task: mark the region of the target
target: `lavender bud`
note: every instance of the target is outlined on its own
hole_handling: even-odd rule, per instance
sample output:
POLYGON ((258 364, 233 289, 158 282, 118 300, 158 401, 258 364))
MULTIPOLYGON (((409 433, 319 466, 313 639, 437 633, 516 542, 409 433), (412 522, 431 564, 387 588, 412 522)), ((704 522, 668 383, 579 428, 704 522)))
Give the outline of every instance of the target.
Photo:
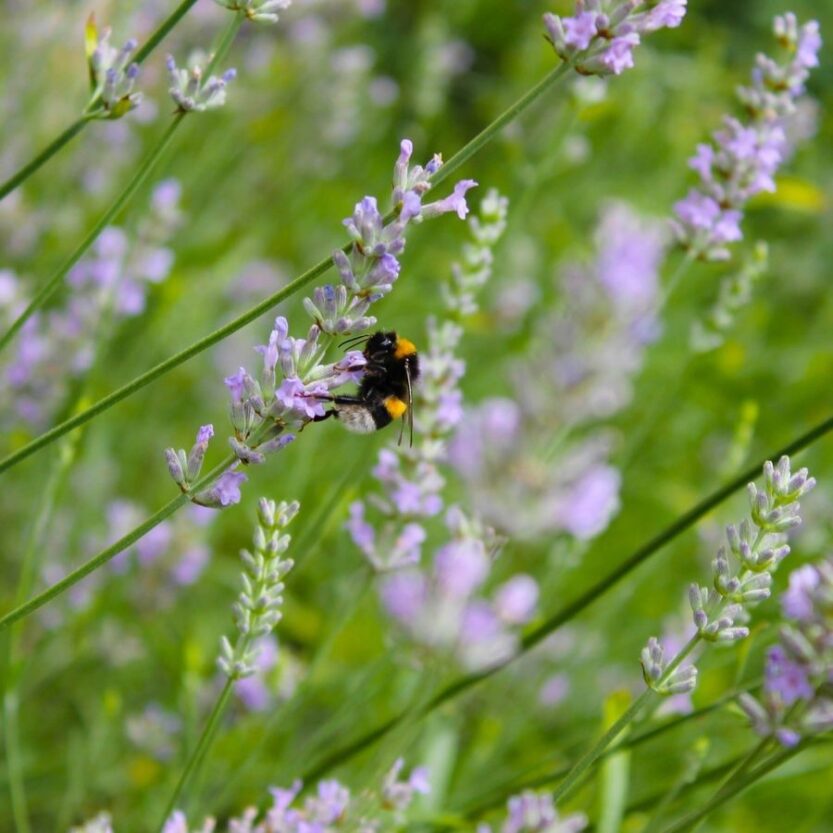
POLYGON ((234 453, 241 462, 248 464, 260 464, 264 462, 265 458, 264 454, 257 450, 251 448, 244 443, 242 443, 234 437, 229 437, 229 443, 234 453))
POLYGON ((186 477, 180 460, 176 452, 173 448, 168 448, 164 451, 169 473, 175 483, 181 487, 186 485, 186 477))
POLYGON ((723 642, 735 642, 747 638, 749 634, 749 629, 745 627, 727 627, 720 630, 716 636, 716 641, 723 642))

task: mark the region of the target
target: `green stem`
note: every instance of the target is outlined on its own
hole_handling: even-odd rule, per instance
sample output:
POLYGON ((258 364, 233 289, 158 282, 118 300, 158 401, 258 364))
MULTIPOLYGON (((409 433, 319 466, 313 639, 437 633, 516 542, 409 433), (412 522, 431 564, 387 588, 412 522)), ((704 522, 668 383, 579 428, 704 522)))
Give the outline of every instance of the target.
MULTIPOLYGON (((638 715, 644 706, 658 693, 654 690, 648 687, 613 724, 605 733, 573 766, 565 777, 552 792, 553 803, 557 804, 577 783, 584 774, 605 752, 611 744, 628 726, 638 715)), ((670 678, 673 673, 698 644, 701 637, 696 633, 668 664, 656 684, 658 688, 670 678)))
MULTIPOLYGON (((19 605, 0 619, 0 631, 27 616, 71 587, 134 543, 187 503, 190 499, 188 494, 182 493, 167 503, 149 518, 124 536, 38 595, 26 602, 19 605)), ((235 455, 230 455, 191 487, 190 494, 195 494, 206 488, 236 460, 235 455)))
POLYGON ((660 296, 658 304, 658 312, 663 310, 671 296, 678 286, 691 265, 697 257, 697 253, 690 249, 685 255, 667 282, 660 296))
POLYGON ((234 17, 221 36, 218 44, 214 50, 209 61, 203 73, 205 78, 209 78, 216 69, 220 63, 226 56, 237 34, 246 18, 244 13, 238 11, 234 13, 234 17))
POLYGON ((128 184, 108 209, 102 215, 77 248, 35 295, 32 300, 0 339, 0 351, 4 348, 20 330, 28 319, 59 289, 69 271, 74 267, 95 241, 101 232, 119 214, 151 172, 170 143, 176 130, 182 122, 184 114, 178 113, 163 135, 159 143, 144 160, 128 184))
POLYGON ((213 708, 196 746, 190 756, 173 792, 168 801, 159 826, 161 832, 171 814, 175 810, 185 787, 190 778, 195 775, 213 743, 221 719, 233 690, 234 679, 228 678, 213 708))
MULTIPOLYGON (((331 257, 325 257, 280 290, 228 323, 127 383, 82 412, 54 427, 0 461, 0 473, 54 441, 67 432, 91 420, 162 376, 236 332, 328 271, 333 262, 331 257)), ((562 64, 549 74, 446 162, 432 178, 432 184, 438 183, 466 161, 504 126, 517 116, 565 74, 567 65, 562 64)), ((344 250, 349 251, 349 244, 344 250)))
POLYGON ((546 75, 525 94, 515 102, 441 166, 431 178, 432 187, 445 180, 490 141, 504 127, 516 118, 565 76, 570 69, 570 65, 566 62, 560 64, 546 75))
MULTIPOLYGON (((93 118, 88 112, 71 125, 35 157, 7 180, 0 185, 0 202, 27 179, 85 128, 93 118)), ((177 8, 158 28, 138 51, 134 59, 139 65, 145 61, 163 39, 197 1, 195 0, 184 0, 177 8)), ((97 101, 91 101, 87 109, 93 109, 97 101)))
POLYGON ((791 749, 783 749, 777 752, 755 769, 744 777, 739 778, 732 783, 723 786, 700 809, 689 814, 665 829, 664 833, 682 833, 691 829, 714 810, 726 803, 760 779, 803 750, 807 744, 803 743, 791 749))
POLYGON ((139 48, 134 58, 135 63, 141 64, 145 61, 158 45, 198 0, 183 0, 177 8, 160 25, 143 46, 139 48))
POLYGON ((616 738, 636 717, 642 708, 656 694, 650 689, 646 689, 612 725, 605 733, 573 766, 565 777, 555 788, 552 795, 553 803, 557 805, 560 800, 574 787, 585 773, 605 751, 616 738))
POLYGON ((8 179, 0 185, 0 202, 13 191, 83 130, 92 118, 84 114, 66 129, 41 152, 8 179))

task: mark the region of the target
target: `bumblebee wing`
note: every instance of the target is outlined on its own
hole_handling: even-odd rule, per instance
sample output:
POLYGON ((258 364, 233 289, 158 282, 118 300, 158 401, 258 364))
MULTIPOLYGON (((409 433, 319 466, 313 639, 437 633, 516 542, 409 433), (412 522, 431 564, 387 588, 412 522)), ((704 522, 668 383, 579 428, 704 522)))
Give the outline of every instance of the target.
POLYGON ((407 390, 407 417, 409 429, 409 447, 413 447, 414 426, 413 421, 413 396, 410 369, 407 363, 405 365, 405 370, 407 390))

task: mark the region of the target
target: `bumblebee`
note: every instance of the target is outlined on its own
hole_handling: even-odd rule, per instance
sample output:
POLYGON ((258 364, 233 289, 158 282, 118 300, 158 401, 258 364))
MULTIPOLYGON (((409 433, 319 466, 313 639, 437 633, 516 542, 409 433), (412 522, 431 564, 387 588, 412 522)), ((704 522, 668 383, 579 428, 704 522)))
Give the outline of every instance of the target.
POLYGON ((416 347, 411 341, 400 337, 393 331, 379 331, 369 336, 349 340, 343 344, 366 342, 362 353, 367 363, 356 396, 330 396, 333 408, 314 421, 321 421, 333 416, 339 420, 347 430, 357 433, 371 433, 387 426, 396 419, 403 418, 399 441, 401 442, 406 420, 409 428, 410 444, 413 445, 413 386, 419 377, 419 362, 416 347))

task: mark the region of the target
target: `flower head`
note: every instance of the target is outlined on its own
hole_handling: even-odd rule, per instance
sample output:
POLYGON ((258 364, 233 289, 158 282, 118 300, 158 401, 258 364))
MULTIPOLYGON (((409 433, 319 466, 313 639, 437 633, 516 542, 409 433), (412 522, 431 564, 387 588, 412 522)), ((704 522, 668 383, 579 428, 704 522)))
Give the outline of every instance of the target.
POLYGON ((591 3, 577 0, 575 15, 563 17, 548 13, 543 16, 548 38, 559 56, 583 75, 618 75, 634 65, 633 49, 641 43, 641 35, 649 34, 663 28, 673 28, 679 26, 686 12, 687 0, 625 0, 595 0, 591 3))
POLYGON ((143 97, 141 93, 132 91, 139 73, 139 65, 130 60, 138 45, 136 39, 128 39, 120 50, 109 43, 111 32, 109 26, 99 33, 95 20, 95 16, 91 14, 87 22, 85 35, 87 56, 92 90, 91 104, 95 118, 117 119, 139 106, 143 97), (100 109, 94 109, 99 101, 100 109))
POLYGON ((203 69, 196 64, 188 68, 178 68, 172 55, 168 55, 166 62, 170 80, 169 93, 181 112, 202 112, 223 106, 226 100, 226 87, 236 76, 236 69, 228 69, 219 77, 211 75, 207 80, 203 79, 203 69))

